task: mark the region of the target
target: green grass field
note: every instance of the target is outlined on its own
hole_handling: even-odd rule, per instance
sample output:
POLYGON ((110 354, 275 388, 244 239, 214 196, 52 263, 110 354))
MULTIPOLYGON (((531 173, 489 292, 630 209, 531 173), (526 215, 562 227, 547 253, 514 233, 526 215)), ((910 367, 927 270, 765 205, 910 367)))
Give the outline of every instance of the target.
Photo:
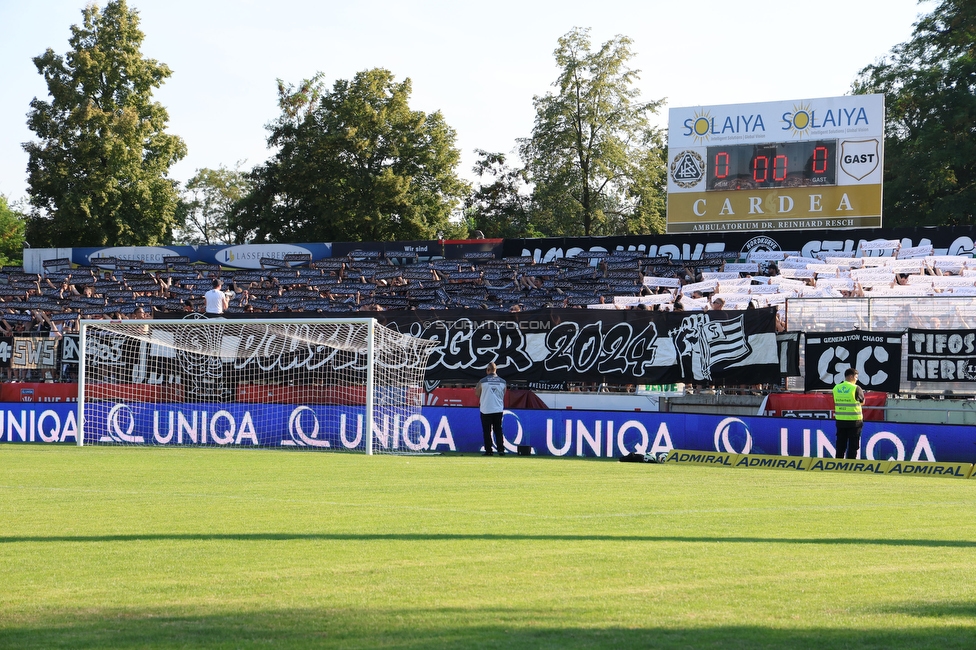
POLYGON ((257 450, 108 448, 4 445, 0 447, 0 648, 170 647, 175 648, 632 648, 976 648, 976 480, 831 474, 519 457, 444 456, 390 457, 257 450))

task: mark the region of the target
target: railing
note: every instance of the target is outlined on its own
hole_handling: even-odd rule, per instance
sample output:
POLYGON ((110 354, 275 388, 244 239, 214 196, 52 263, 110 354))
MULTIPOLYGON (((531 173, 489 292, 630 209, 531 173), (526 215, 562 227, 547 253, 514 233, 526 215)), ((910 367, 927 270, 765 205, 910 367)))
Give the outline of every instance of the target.
MULTIPOLYGON (((976 397, 976 382, 916 382, 907 380, 908 329, 976 329, 976 297, 964 296, 917 297, 890 296, 892 297, 831 299, 794 298, 787 301, 787 319, 789 331, 799 331, 805 334, 857 330, 897 333, 902 334, 902 353, 900 377, 900 395, 934 395, 970 398, 976 397)), ((800 361, 801 376, 805 376, 805 343, 801 336, 800 361)))

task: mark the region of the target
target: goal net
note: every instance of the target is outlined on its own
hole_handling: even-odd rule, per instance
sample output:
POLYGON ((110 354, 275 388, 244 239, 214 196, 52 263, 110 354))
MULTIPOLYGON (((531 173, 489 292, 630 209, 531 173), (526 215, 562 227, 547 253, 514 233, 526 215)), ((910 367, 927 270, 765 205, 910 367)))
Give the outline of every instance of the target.
POLYGON ((79 403, 79 445, 158 445, 241 446, 390 453, 423 452, 429 448, 431 433, 420 413, 427 360, 434 343, 396 332, 368 318, 320 320, 272 319, 231 320, 215 319, 171 320, 82 321, 80 330, 79 403))

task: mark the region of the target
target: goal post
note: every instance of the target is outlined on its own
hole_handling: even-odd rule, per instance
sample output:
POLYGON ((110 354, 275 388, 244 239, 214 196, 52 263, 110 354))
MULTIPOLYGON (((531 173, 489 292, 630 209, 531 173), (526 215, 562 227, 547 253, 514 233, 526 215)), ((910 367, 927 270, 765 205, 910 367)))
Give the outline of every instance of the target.
POLYGON ((427 359, 435 343, 403 334, 367 318, 308 319, 218 319, 196 318, 181 320, 81 320, 78 404, 78 445, 240 446, 384 453, 424 452, 430 447, 431 432, 420 416, 427 359))

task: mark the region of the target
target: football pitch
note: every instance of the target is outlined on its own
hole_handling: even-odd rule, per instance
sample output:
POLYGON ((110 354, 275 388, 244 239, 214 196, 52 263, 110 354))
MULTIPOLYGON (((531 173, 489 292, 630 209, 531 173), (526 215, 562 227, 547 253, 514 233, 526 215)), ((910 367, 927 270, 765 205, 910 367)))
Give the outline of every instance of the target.
POLYGON ((529 457, 383 456, 226 449, 80 448, 67 446, 4 445, 0 447, 0 648, 691 648, 976 648, 976 480, 642 464, 529 457))

